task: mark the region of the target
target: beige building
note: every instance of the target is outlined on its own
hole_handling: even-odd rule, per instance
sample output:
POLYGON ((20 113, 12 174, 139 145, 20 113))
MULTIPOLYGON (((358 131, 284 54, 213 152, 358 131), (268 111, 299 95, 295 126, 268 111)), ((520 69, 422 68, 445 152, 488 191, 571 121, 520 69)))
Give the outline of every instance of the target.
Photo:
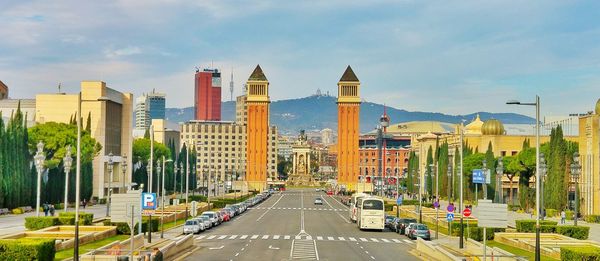
MULTIPOLYGON (((123 192, 126 188, 122 187, 123 180, 127 183, 131 183, 131 168, 127 168, 125 177, 122 173, 121 162, 125 159, 129 167, 131 165, 132 137, 133 95, 129 93, 122 93, 106 86, 106 83, 99 81, 81 81, 81 114, 85 122, 89 114, 91 118, 91 136, 103 146, 99 154, 93 161, 94 174, 93 179, 93 196, 101 198, 105 197, 109 186, 123 192), (112 160, 115 162, 112 181, 109 185, 109 174, 106 167, 107 157, 111 151, 115 156, 112 160)), ((38 123, 53 122, 60 122, 67 123, 77 112, 79 94, 69 94, 59 93, 57 94, 36 94, 36 109, 35 118, 38 123)))
POLYGON ((180 125, 176 124, 163 119, 152 119, 152 125, 154 133, 154 139, 155 141, 168 146, 170 141, 174 141, 174 148, 181 148, 180 141, 180 125))
POLYGON ((27 119, 27 126, 31 127, 35 125, 35 114, 36 104, 35 99, 4 99, 0 101, 0 112, 5 124, 7 124, 11 117, 16 112, 19 107, 21 111, 27 119))
POLYGON ((580 164, 582 165, 581 174, 578 182, 579 187, 581 203, 580 203, 582 214, 587 215, 591 214, 598 215, 600 214, 600 133, 600 99, 596 102, 595 111, 579 118, 579 142, 580 164))

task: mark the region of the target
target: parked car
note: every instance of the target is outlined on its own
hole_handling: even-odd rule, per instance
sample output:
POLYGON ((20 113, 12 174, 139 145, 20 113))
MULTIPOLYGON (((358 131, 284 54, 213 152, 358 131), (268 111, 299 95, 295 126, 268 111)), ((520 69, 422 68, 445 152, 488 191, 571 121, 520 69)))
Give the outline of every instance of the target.
POLYGON ((233 208, 229 207, 224 207, 226 208, 221 209, 227 211, 229 213, 229 217, 230 219, 236 216, 235 210, 233 208))
POLYGON ((200 223, 196 220, 187 220, 185 224, 184 223, 183 232, 185 234, 195 234, 200 233, 201 229, 200 223))
POLYGON ((388 228, 392 229, 391 224, 394 221, 395 217, 393 216, 386 215, 385 218, 385 222, 384 226, 388 228))
POLYGON ((225 222, 230 221, 230 219, 229 212, 227 210, 221 209, 219 212, 222 217, 222 221, 225 222))
POLYGON ((410 223, 417 223, 417 221, 416 219, 408 218, 400 218, 396 227, 396 229, 395 231, 400 234, 406 234, 406 229, 410 223))
POLYGON ((220 224, 220 221, 217 213, 212 211, 206 211, 201 214, 203 216, 208 216, 210 218, 210 222, 211 220, 213 226, 216 226, 220 224))
POLYGON ((319 197, 320 198, 315 198, 314 203, 316 205, 323 205, 323 202, 321 198, 319 197))
POLYGON ((194 219, 200 220, 204 223, 205 229, 209 229, 212 228, 213 224, 208 216, 202 215, 197 217, 194 219))
POLYGON ((416 222, 414 223, 409 223, 404 230, 405 230, 404 234, 407 236, 409 236, 410 232, 411 228, 412 230, 413 225, 417 224, 416 222))
POLYGON ((431 234, 428 228, 425 224, 415 223, 413 224, 412 225, 412 229, 410 229, 410 231, 408 235, 410 239, 415 239, 419 237, 425 240, 431 240, 431 234))

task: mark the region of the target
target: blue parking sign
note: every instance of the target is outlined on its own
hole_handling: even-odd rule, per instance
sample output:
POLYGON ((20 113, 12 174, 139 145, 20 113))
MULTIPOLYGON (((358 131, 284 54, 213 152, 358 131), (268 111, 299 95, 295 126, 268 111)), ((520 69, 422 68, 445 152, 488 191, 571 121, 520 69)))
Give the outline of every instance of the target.
POLYGON ((142 208, 144 210, 155 210, 157 206, 157 198, 156 193, 142 193, 142 200, 141 198, 142 208))
POLYGON ((472 182, 476 184, 482 184, 486 182, 484 171, 480 169, 474 169, 472 172, 472 182))
POLYGON ((403 200, 403 196, 401 194, 399 197, 398 195, 397 202, 396 200, 397 205, 402 205, 403 200))

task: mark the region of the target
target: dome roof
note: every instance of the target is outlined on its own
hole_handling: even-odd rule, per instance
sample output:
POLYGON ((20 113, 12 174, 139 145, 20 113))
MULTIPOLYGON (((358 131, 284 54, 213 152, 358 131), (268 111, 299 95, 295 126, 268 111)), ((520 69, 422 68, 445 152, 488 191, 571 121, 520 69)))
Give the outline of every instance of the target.
POLYGON ((595 113, 598 115, 600 115, 600 99, 598 99, 598 100, 595 107, 595 113))
POLYGON ((505 130, 503 124, 498 120, 495 119, 491 119, 486 121, 483 125, 481 129, 483 135, 503 135, 505 134, 505 130))
POLYGON ((476 119, 472 121, 472 122, 465 126, 465 133, 468 134, 482 134, 482 127, 484 123, 480 118, 478 113, 476 119))

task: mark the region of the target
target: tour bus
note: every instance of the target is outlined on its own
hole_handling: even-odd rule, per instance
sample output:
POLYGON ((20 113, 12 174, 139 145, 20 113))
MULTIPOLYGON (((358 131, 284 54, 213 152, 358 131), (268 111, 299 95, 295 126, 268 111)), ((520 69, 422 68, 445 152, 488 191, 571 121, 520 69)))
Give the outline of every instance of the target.
POLYGON ((355 222, 357 221, 357 206, 356 204, 358 199, 364 197, 368 196, 367 194, 363 193, 356 193, 351 196, 349 204, 350 205, 349 212, 350 221, 355 222))
POLYGON ((358 199, 357 204, 357 221, 359 229, 370 229, 383 231, 385 224, 385 218, 384 199, 377 197, 364 197, 358 199))

